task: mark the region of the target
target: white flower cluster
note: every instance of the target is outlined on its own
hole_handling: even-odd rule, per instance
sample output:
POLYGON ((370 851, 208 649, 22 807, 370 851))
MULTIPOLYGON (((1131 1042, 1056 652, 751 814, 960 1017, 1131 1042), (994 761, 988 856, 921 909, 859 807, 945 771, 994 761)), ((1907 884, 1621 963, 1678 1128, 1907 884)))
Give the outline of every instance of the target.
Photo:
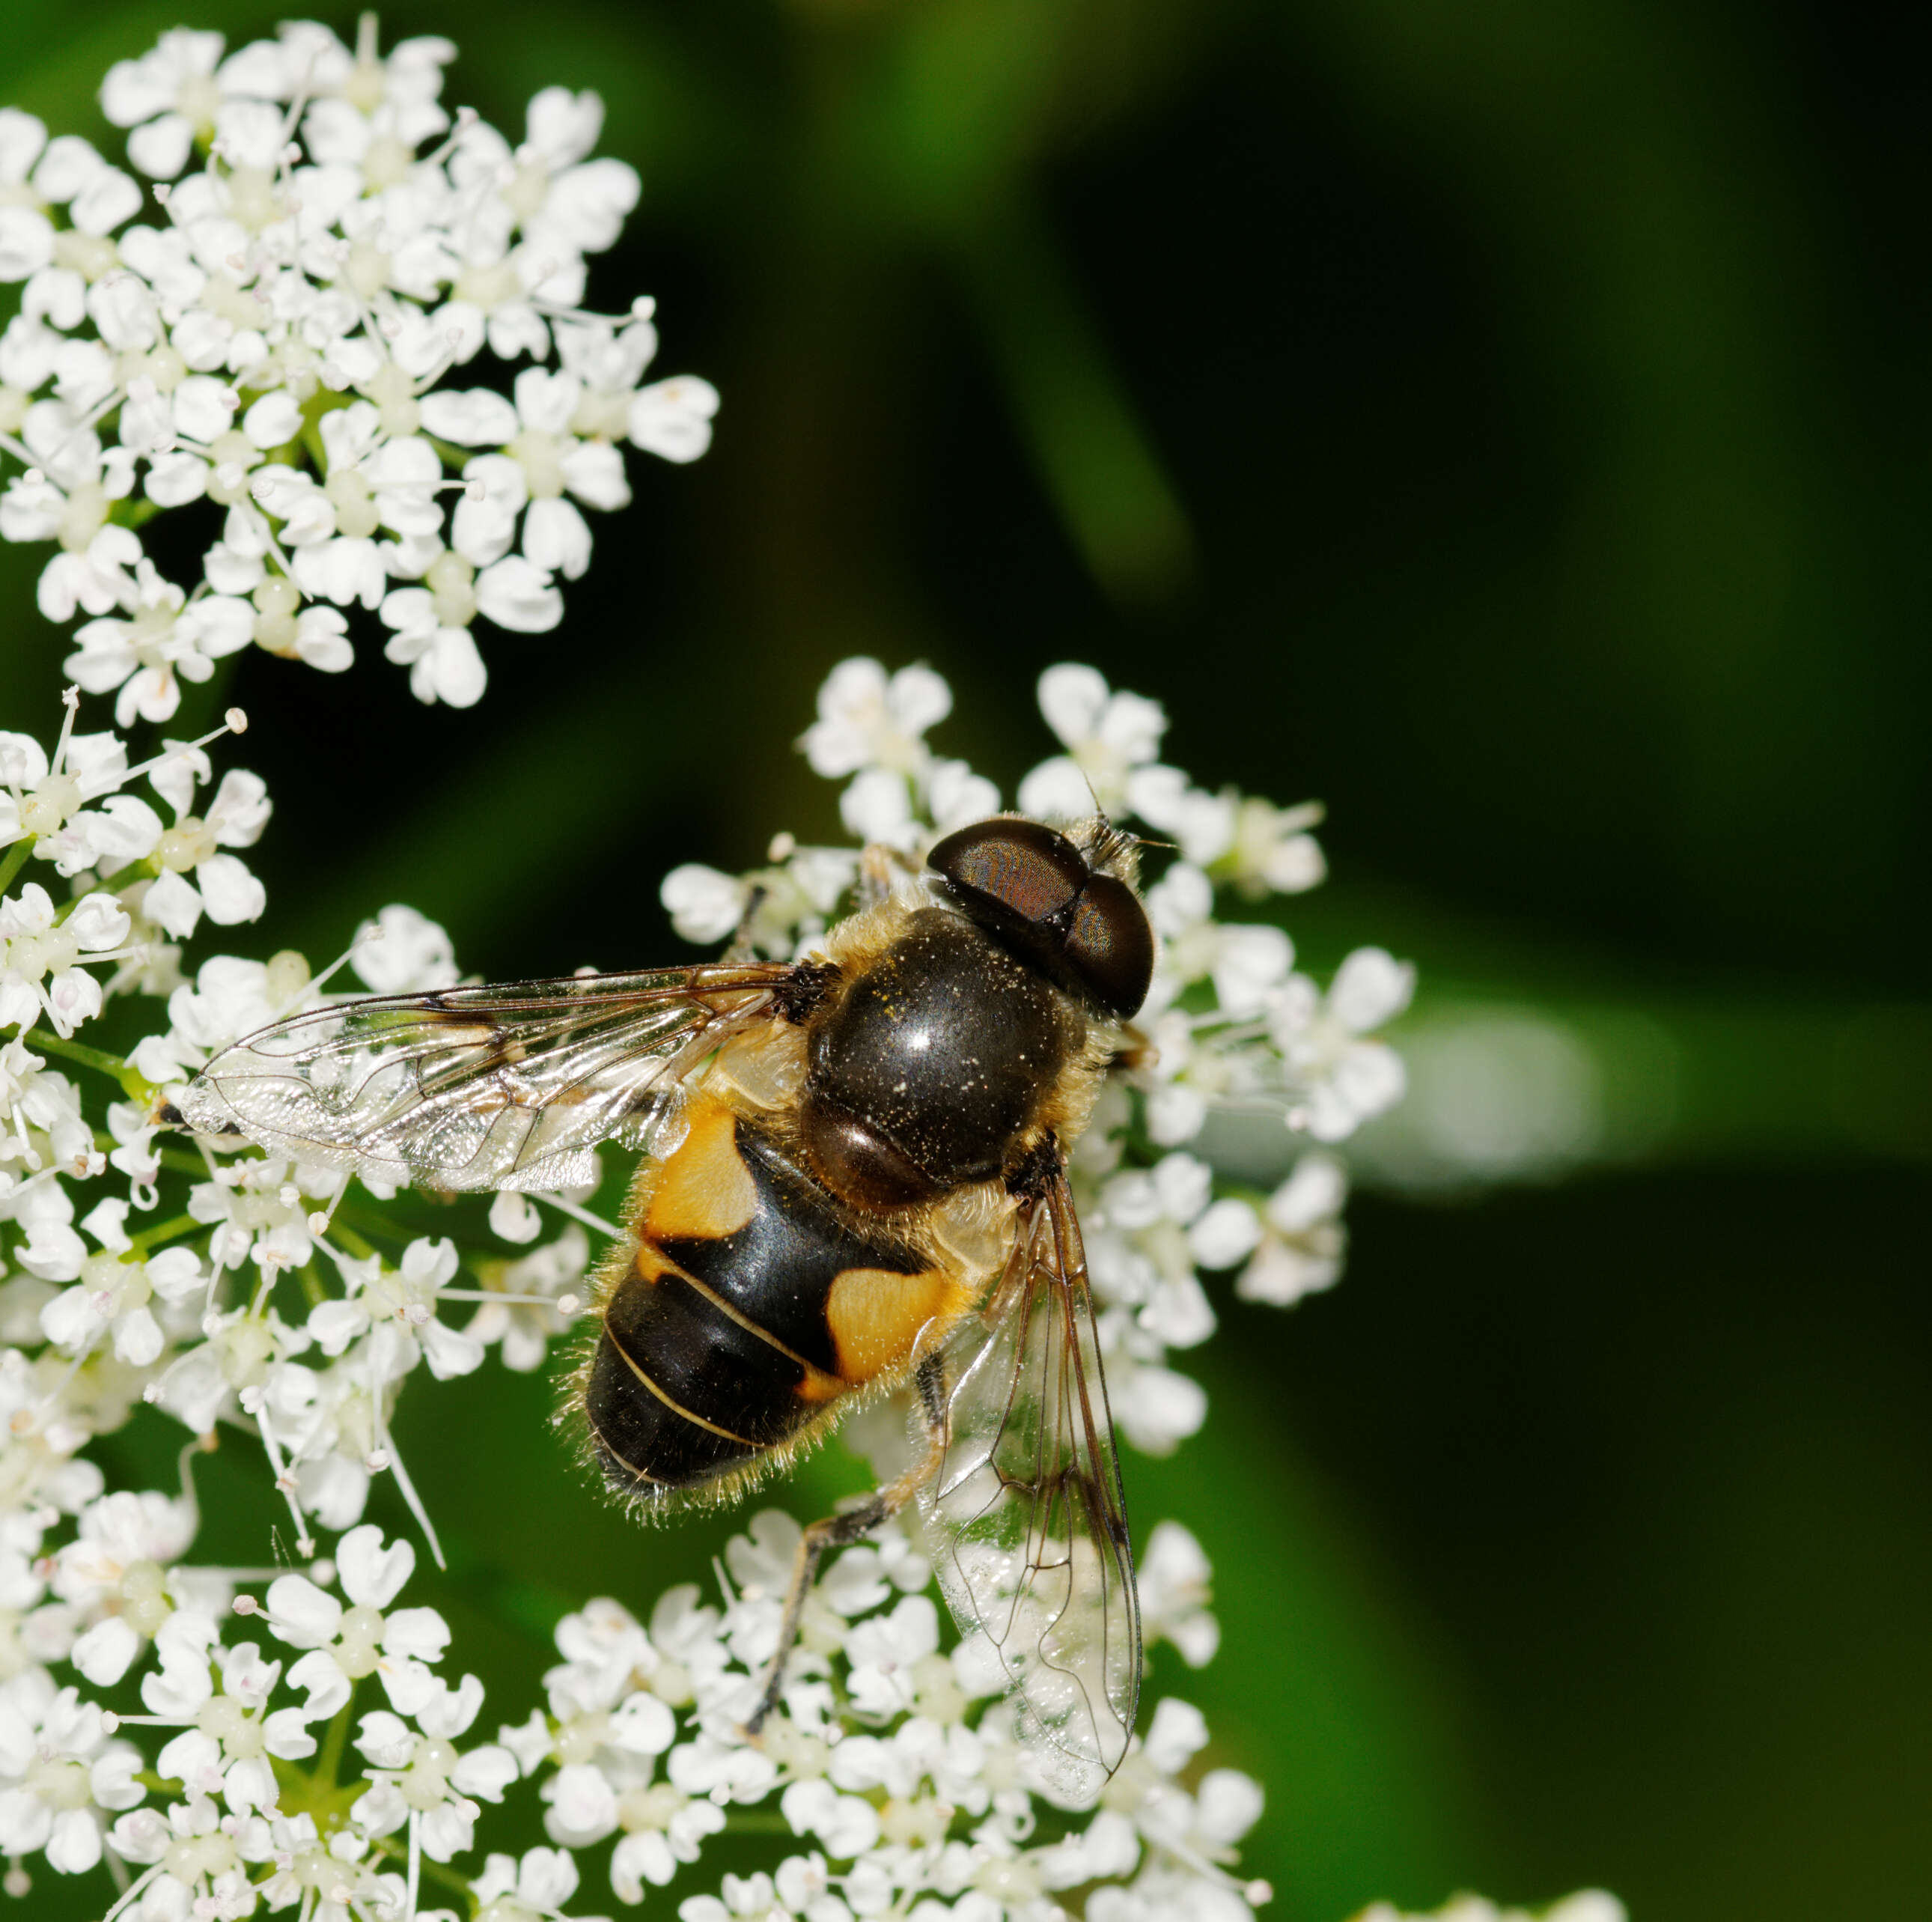
POLYGON ((137 1713, 112 1713, 28 1662, 0 1687, 0 1845, 11 1858, 10 1892, 25 1893, 30 1854, 68 1874, 112 1864, 123 1885, 111 1913, 156 1922, 322 1907, 339 1917, 448 1917, 420 1905, 424 1868, 472 1854, 481 1806, 532 1784, 552 1846, 452 1873, 482 1906, 505 1896, 554 1914, 578 1890, 580 1854, 608 1842, 610 1891, 629 1905, 672 1881, 746 1805, 770 1803, 805 1848, 770 1874, 723 1877, 722 1896, 686 1899, 682 1922, 744 1916, 834 1922, 887 1914, 1054 1922, 1058 1892, 1096 1883, 1088 1911, 1106 1922, 1180 1914, 1244 1922, 1267 1891, 1229 1874, 1234 1846, 1262 1812, 1261 1790, 1236 1770, 1191 1768, 1209 1737, 1198 1710, 1165 1698, 1094 1812, 1075 1818, 1041 1803, 1030 1753, 1014 1739, 998 1662, 967 1647, 944 1652, 926 1563, 896 1531, 838 1556, 814 1590, 782 1710, 755 1747, 740 1732, 776 1644, 799 1524, 766 1511, 728 1545, 718 1602, 682 1586, 657 1600, 647 1629, 615 1601, 598 1599, 560 1622, 543 1707, 483 1737, 481 1685, 440 1672, 450 1630, 433 1608, 392 1606, 414 1569, 413 1550, 364 1524, 342 1536, 334 1562, 270 1579, 182 1566, 194 1523, 161 1497, 119 1495, 87 1503, 79 1540, 52 1558, 63 1576, 115 1587, 121 1611, 103 1618, 153 1646, 137 1713), (156 1730, 152 1799, 132 1732, 156 1730), (287 1765, 317 1758, 308 1793, 290 1794, 287 1765))
POLYGON ((116 694, 118 724, 170 719, 184 682, 206 681, 218 659, 252 644, 332 673, 352 659, 346 608, 377 614, 420 699, 472 704, 488 677, 472 632, 479 619, 518 634, 551 630, 563 614, 559 582, 584 573, 592 540, 582 511, 626 506, 625 443, 682 462, 705 452, 718 397, 701 379, 646 380, 658 343, 648 299, 613 318, 584 310, 587 260, 613 245, 640 190, 628 164, 592 156, 603 122, 598 96, 548 87, 531 100, 520 143, 440 100, 450 42, 418 38, 380 53, 370 16, 352 48, 309 22, 228 53, 220 35, 178 29, 108 73, 100 95, 107 119, 127 129, 133 174, 17 109, 0 110, 0 281, 21 283, 20 311, 0 336, 0 452, 17 464, 0 496, 0 539, 56 544, 39 580, 40 611, 58 623, 83 617, 67 670, 88 692, 116 694), (157 572, 136 531, 154 514, 206 499, 223 512, 195 581, 177 585, 157 572), (502 364, 526 359, 508 392, 449 384, 484 350, 502 364))
MULTIPOLYGON (((1049 821, 1074 821, 1100 809, 1170 837, 1175 854, 1145 896, 1160 943, 1153 986, 1136 1024, 1148 1041, 1142 1065, 1109 1085, 1073 1158, 1073 1178, 1097 1298, 1111 1405, 1122 1433, 1143 1452, 1165 1455, 1202 1425, 1206 1397, 1168 1358, 1209 1338, 1217 1323, 1200 1272, 1235 1269, 1241 1298, 1285 1306, 1334 1283, 1341 1271, 1347 1172, 1333 1147, 1400 1098, 1405 1085, 1400 1056, 1373 1033, 1408 1006, 1414 971, 1378 947, 1350 953, 1324 988, 1296 967, 1293 941, 1276 923, 1220 919, 1221 901, 1257 902, 1303 892, 1324 877, 1314 805, 1286 808, 1228 790, 1210 794, 1158 758, 1168 719, 1156 701, 1111 687, 1093 667, 1064 663, 1041 676, 1039 704, 1064 751, 1034 768, 1019 784, 1018 810, 1049 821), (1192 1147, 1216 1108, 1274 1113, 1315 1143, 1271 1195, 1250 1194, 1222 1182, 1192 1147)), ((816 772, 845 782, 840 813, 854 836, 917 863, 938 836, 999 811, 998 790, 962 761, 936 757, 923 737, 952 707, 946 683, 923 665, 888 672, 877 661, 859 657, 832 671, 800 746, 816 772)), ((778 956, 806 953, 853 902, 860 863, 856 848, 803 848, 781 836, 766 867, 738 877, 690 864, 666 877, 662 899, 680 933, 698 943, 721 941, 745 921, 760 950, 778 956)))
POLYGON ((734 1805, 773 1800, 792 1834, 816 1846, 766 1875, 724 1878, 722 1895, 686 1900, 682 1922, 749 1915, 832 1922, 890 1914, 1048 1922, 1061 1913, 1054 1893, 1102 1880, 1114 1886, 1089 1896, 1090 1914, 1120 1919, 1155 1913, 1245 1918, 1264 1890, 1238 1883, 1224 1866, 1263 1807, 1259 1788, 1232 1770, 1209 1770, 1186 1787, 1178 1779, 1208 1741, 1200 1714, 1172 1697, 1164 1701, 1095 1812, 1075 1818, 1043 1805, 1030 1753, 1015 1740, 998 1662, 982 1645, 944 1649, 926 1563, 896 1530, 839 1556, 813 1593, 781 1713, 754 1749, 740 1734, 775 1647, 800 1528, 788 1516, 767 1510, 728 1545, 721 1606, 706 1605, 695 1587, 675 1588, 656 1603, 647 1632, 614 1602, 596 1602, 558 1628, 565 1663, 548 1676, 548 1712, 499 1736, 540 1783, 548 1833, 563 1848, 579 1848, 616 1834, 609 1879, 620 1900, 634 1902, 696 1857, 704 1838, 727 1829, 734 1805))
MULTIPOLYGON (((1259 1786, 1211 1759, 1199 1713, 1166 1693, 1094 1811, 1058 1806, 1015 1733, 996 1661, 945 1632, 915 1534, 891 1531, 832 1560, 811 1597, 781 1707, 754 1745, 741 1734, 776 1646, 799 1524, 766 1512, 730 1545, 717 1596, 674 1589, 640 1620, 602 1600, 562 1621, 544 1705, 486 1734, 480 1685, 451 1657, 448 1624, 408 1594, 416 1554, 363 1519, 373 1479, 388 1473, 436 1547, 392 1437, 403 1384, 473 1371, 493 1345, 511 1368, 536 1368, 581 1307, 587 1196, 504 1196, 431 1239, 400 1227, 383 1194, 247 1147, 218 1155, 155 1128, 158 1103, 221 1046, 322 996, 331 975, 297 953, 186 959, 182 943, 262 912, 262 892, 238 856, 269 818, 262 782, 232 768, 216 784, 208 737, 137 763, 116 731, 76 732, 74 695, 56 741, 0 734, 0 1845, 8 1892, 25 1893, 38 1869, 112 1875, 112 1922, 236 1922, 262 1908, 315 1922, 411 1922, 449 1887, 495 1922, 559 1914, 589 1869, 631 1904, 775 1813, 799 1846, 780 1866, 682 1901, 682 1922, 741 1917, 1054 1922, 1072 1890, 1090 1922, 1245 1922, 1266 1888, 1238 1878, 1235 1848, 1263 1810, 1259 1786), (194 1455, 220 1428, 258 1442, 301 1565, 241 1569, 197 1561, 194 1455), (146 1402, 179 1419, 189 1446, 146 1487, 110 1488, 89 1449, 146 1402), (550 1846, 474 1860, 484 1806, 523 1794, 541 1806, 550 1846)), ((1406 972, 1370 950, 1318 991, 1270 924, 1223 926, 1199 905, 1160 914, 1166 944, 1149 1022, 1192 1053, 1133 1069, 1089 1136, 1078 1169, 1117 1415, 1130 1442, 1168 1449, 1201 1421, 1201 1394, 1165 1357, 1207 1337, 1215 1319, 1198 1270, 1239 1265, 1246 1293, 1281 1301, 1333 1279, 1340 1256, 1339 1164, 1314 1151, 1273 1198, 1224 1193, 1186 1146, 1215 1102, 1264 1100, 1306 1132, 1332 1140, 1400 1083, 1358 1071, 1365 1032, 1407 992, 1406 972)), ((997 806, 991 786, 922 746, 950 698, 937 677, 850 662, 832 678, 807 751, 850 781, 847 813, 881 851, 779 849, 749 880, 681 869, 665 885, 682 926, 715 940, 757 899, 757 938, 789 952, 842 908, 861 866, 916 854, 941 824, 997 806)), ((1250 823, 1222 848, 1199 840, 1154 885, 1262 890, 1319 872, 1306 820, 1160 775, 1153 788, 1188 813, 1250 823)), ((1197 1668, 1216 1652, 1208 1561, 1185 1527, 1154 1528, 1139 1571, 1146 1632, 1197 1668)), ((376 992, 430 990, 458 978, 447 938, 413 910, 392 905, 366 926, 344 961, 376 992)), ((1074 763, 1107 779, 1118 702, 1088 669, 1054 670, 1045 702, 1074 763)), ((1159 713, 1141 702, 1119 778, 1156 772, 1159 713)))
POLYGON ((1577 1892, 1539 1911, 1502 1907, 1482 1896, 1468 1894, 1456 1896, 1436 1911, 1414 1914, 1398 1911, 1393 1905, 1380 1902, 1361 1911, 1354 1922, 1628 1922, 1625 1906, 1614 1896, 1596 1889, 1577 1892))
MULTIPOLYGON (((382 1557, 359 1521, 373 1475, 405 1473, 386 1437, 396 1392, 419 1363, 439 1377, 473 1371, 494 1343, 511 1367, 533 1368, 572 1315, 590 1244, 574 1220, 540 1246, 530 1211, 492 1211, 499 1233, 467 1251, 468 1287, 454 1245, 376 1229, 388 1257, 328 1213, 341 1197, 338 1177, 247 1154, 224 1161, 188 1152, 154 1125, 158 1098, 224 1044, 318 993, 323 981, 293 951, 262 962, 215 954, 184 972, 183 944, 201 930, 259 917, 266 896, 239 854, 263 832, 272 806, 259 777, 231 767, 217 781, 208 749, 247 725, 238 710, 217 733, 137 761, 118 731, 77 731, 73 689, 56 740, 0 732, 0 1843, 13 1893, 27 1886, 28 1855, 69 1874, 110 1865, 145 1865, 139 1914, 152 1922, 250 1913, 289 1829, 275 1770, 316 1752, 307 1727, 349 1681, 374 1673, 428 1740, 460 1734, 476 1704, 433 1674, 444 1641, 428 1610, 380 1614, 412 1560, 406 1547, 382 1557), (85 1449, 146 1401, 176 1415, 196 1437, 227 1424, 258 1437, 308 1557, 320 1531, 346 1535, 320 1572, 338 1581, 351 1605, 282 1584, 271 1626, 308 1652, 288 1671, 300 1698, 275 1698, 280 1668, 224 1625, 250 1606, 237 1572, 187 1563, 200 1520, 184 1465, 178 1492, 108 1488, 85 1449), (124 1034, 143 1002, 152 1011, 124 1055, 95 1044, 110 1023, 124 1034), (121 1722, 170 1731, 150 1757, 116 1732, 121 1722), (134 1686, 147 1714, 117 1716, 98 1696, 134 1686), (180 1790, 157 1805, 136 1776, 150 1766, 180 1790), (461 1328, 438 1318, 451 1302, 469 1309, 461 1328)), ((412 909, 391 907, 367 927, 347 958, 370 989, 445 986, 456 977, 446 938, 412 909)))

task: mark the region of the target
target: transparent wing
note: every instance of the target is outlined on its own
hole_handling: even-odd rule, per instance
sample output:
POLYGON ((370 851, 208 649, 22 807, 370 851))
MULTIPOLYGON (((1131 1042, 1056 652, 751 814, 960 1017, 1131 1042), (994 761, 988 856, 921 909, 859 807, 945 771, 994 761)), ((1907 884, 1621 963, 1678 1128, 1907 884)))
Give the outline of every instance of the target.
POLYGON ((414 1182, 449 1190, 567 1188, 590 1179, 598 1143, 643 1148, 682 1100, 682 1081, 733 1031, 773 1014, 776 990, 794 972, 784 964, 722 964, 487 986, 337 1003, 274 1023, 222 1052, 194 1082, 177 1104, 184 1122, 201 1133, 242 1134, 278 1152, 393 1183, 414 1182))
POLYGON ((1036 1752, 1053 1789, 1076 1806, 1091 1803, 1124 1756, 1134 1725, 1142 1663, 1138 1613, 1121 1488, 1080 1234, 1064 1176, 1022 1214, 1013 1255, 986 1308, 950 1340, 944 1356, 947 1388, 944 1458, 922 1498, 941 1588, 964 1635, 982 1634, 1001 1659, 1022 1738, 1036 1752))

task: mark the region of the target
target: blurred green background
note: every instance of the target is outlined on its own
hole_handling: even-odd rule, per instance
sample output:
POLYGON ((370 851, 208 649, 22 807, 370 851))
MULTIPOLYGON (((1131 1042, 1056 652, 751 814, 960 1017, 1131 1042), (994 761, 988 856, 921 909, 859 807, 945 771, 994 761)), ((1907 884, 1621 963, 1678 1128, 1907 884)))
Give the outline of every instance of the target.
MULTIPOLYGON (((595 524, 598 555, 555 635, 487 638, 491 690, 472 714, 420 710, 376 650, 334 680, 250 653, 211 700, 242 701, 278 814, 257 855, 272 911, 249 942, 331 956, 374 905, 405 898, 448 923, 466 967, 501 977, 676 954, 656 884, 680 859, 747 866, 776 828, 831 834, 835 797, 790 752, 825 669, 852 651, 932 661, 958 692, 941 743, 1011 785, 1046 749, 1031 690, 1042 665, 1080 658, 1168 704, 1170 756, 1205 782, 1328 802, 1333 881, 1288 917, 1312 965, 1379 939, 1420 963, 1408 1108, 1368 1140, 1344 1284, 1287 1315, 1223 1299, 1223 1335, 1192 1359, 1214 1395, 1208 1427, 1168 1463, 1128 1463, 1136 1518, 1184 1518, 1214 1559, 1224 1653, 1178 1686, 1271 1797, 1246 1862, 1276 1884, 1280 1922, 1334 1922, 1373 1896, 1432 1905, 1460 1886, 1526 1900, 1600 1883, 1648 1922, 1920 1912, 1932 1882, 1932 1539, 1925 1206, 1932 1045, 1922 896, 1928 850, 1926 32, 1919 19, 1852 5, 1627 0, 719 0, 519 6, 390 9, 384 33, 449 32, 463 49, 446 94, 512 131, 539 84, 596 85, 646 191, 625 245, 596 267, 592 303, 658 294, 667 371, 702 371, 725 395, 715 451, 686 471, 634 461, 635 507, 595 524)), ((526 1705, 562 1598, 702 1577, 724 1524, 638 1536, 578 1486, 544 1422, 549 1389, 490 1367, 405 1401, 399 1439, 453 1545, 439 1599, 506 1714, 526 1705)), ((92 90, 183 9, 16 0, 0 96, 104 140, 92 90)), ((45 728, 64 645, 28 609, 38 555, 3 553, 0 713, 45 728)), ((233 1448, 206 1466, 213 1543, 260 1558, 255 1469, 233 1448)), ((279 10, 206 0, 190 23, 251 36, 279 10)), ((827 1456, 799 1509, 856 1471, 827 1456)), ((1277 1149, 1249 1137, 1222 1146, 1259 1173, 1277 1149)))

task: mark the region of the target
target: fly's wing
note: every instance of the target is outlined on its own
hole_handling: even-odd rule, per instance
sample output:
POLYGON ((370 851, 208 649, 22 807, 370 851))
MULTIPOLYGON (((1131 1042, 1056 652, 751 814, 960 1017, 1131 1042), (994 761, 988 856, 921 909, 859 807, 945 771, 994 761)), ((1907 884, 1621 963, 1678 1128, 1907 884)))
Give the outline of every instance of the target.
POLYGON ((940 1469, 921 1497, 940 1587, 964 1635, 983 1635, 1001 1659, 1022 1738, 1036 1751, 1052 1788, 1072 1805, 1090 1804, 1124 1757, 1134 1726, 1142 1664, 1138 1612, 1121 1488, 1079 1230, 1063 1175, 1022 1214, 1014 1253, 986 1308, 950 1338, 944 1355, 947 1381, 945 1451, 940 1469))
POLYGON ((446 1190, 556 1189, 591 1179, 592 1148, 603 1141, 641 1149, 682 1100, 683 1080, 732 1032, 774 1015, 777 991, 794 972, 784 964, 722 964, 471 987, 337 1003, 278 1021, 223 1051, 189 1086, 176 1105, 185 1124, 202 1134, 242 1135, 278 1153, 395 1184, 412 1182, 446 1190))

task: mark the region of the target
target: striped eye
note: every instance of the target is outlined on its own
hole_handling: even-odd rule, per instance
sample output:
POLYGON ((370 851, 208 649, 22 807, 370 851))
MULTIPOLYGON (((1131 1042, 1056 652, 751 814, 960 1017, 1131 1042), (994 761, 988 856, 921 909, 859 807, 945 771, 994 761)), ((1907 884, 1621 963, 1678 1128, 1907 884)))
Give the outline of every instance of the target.
POLYGON ((928 856, 928 865, 946 879, 956 899, 982 923, 1017 932, 1041 927, 1062 928, 1089 877, 1084 856, 1065 836, 1040 823, 1017 818, 998 818, 959 830, 937 842, 928 856))
POLYGON ((1091 875, 1076 906, 1064 950, 1064 961, 1101 1005, 1118 1020, 1128 1020, 1138 1012, 1146 997, 1154 965, 1154 939, 1147 914, 1133 890, 1110 875, 1091 875))
POLYGON ((1041 822, 1001 817, 959 830, 934 844, 928 864, 945 879, 955 899, 974 921, 1001 935, 1017 950, 1118 1020, 1130 1019, 1144 1001, 1152 971, 1154 941, 1144 908, 1133 889, 1113 875, 1094 871, 1079 848, 1065 836, 1041 822))

